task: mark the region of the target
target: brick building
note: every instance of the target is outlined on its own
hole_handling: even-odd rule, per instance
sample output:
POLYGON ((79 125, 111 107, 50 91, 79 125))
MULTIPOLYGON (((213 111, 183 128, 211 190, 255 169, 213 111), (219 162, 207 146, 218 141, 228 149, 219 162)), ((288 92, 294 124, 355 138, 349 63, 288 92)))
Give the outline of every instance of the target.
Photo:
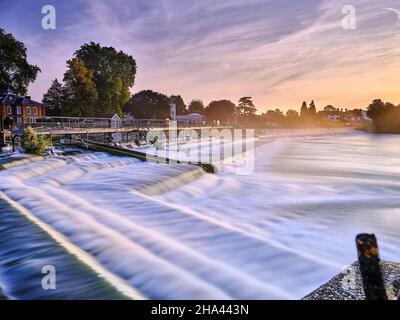
POLYGON ((21 97, 16 94, 9 89, 0 95, 0 116, 3 121, 4 125, 6 129, 17 128, 22 128, 27 126, 30 124, 36 123, 37 119, 45 116, 45 108, 43 104, 32 100, 30 96, 21 97))

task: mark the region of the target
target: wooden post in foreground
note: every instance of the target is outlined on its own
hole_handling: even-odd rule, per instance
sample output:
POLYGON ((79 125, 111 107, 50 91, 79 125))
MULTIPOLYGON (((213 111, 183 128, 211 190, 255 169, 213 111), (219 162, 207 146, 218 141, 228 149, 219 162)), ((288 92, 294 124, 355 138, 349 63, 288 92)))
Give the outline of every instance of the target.
POLYGON ((361 234, 356 237, 356 242, 357 246, 360 269, 362 277, 365 294, 367 300, 388 300, 383 278, 380 263, 379 251, 377 242, 376 238, 374 234, 361 234))

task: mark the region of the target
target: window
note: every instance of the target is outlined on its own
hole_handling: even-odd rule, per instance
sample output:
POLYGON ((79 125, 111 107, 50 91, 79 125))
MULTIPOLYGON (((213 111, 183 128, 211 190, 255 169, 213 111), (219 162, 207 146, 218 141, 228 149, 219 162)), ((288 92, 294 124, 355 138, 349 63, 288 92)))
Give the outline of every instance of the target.
POLYGON ((17 124, 20 125, 22 124, 22 117, 17 117, 17 124))
POLYGON ((37 115, 37 107, 34 107, 33 110, 33 114, 36 115, 37 115))
POLYGON ((11 106, 7 106, 7 110, 8 114, 12 114, 12 107, 11 106))
POLYGON ((17 114, 19 114, 19 116, 22 112, 21 113, 22 109, 21 111, 21 106, 17 106, 17 114))
POLYGON ((27 114, 30 115, 31 113, 31 109, 29 105, 27 108, 27 114))

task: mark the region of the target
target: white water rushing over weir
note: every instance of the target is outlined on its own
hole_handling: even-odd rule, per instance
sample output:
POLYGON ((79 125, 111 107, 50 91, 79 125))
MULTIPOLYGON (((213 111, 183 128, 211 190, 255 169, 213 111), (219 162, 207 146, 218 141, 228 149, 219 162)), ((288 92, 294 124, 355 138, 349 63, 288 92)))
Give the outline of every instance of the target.
POLYGON ((116 157, 100 153, 93 153, 53 158, 0 172, 0 190, 43 222, 59 232, 69 241, 86 252, 104 268, 126 282, 146 297, 154 299, 270 299, 301 298, 328 280, 356 259, 354 236, 360 232, 373 232, 377 234, 383 259, 400 261, 400 136, 377 136, 360 133, 317 135, 311 132, 268 135, 258 140, 266 143, 256 148, 254 173, 247 176, 234 176, 234 164, 214 175, 205 174, 200 168, 188 165, 172 165, 143 163, 131 158, 116 157))

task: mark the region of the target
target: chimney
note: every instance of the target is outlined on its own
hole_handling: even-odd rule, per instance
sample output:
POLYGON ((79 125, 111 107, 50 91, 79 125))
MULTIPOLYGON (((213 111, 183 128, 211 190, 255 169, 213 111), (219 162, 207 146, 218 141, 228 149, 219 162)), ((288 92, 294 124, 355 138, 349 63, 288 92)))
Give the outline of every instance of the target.
POLYGON ((25 96, 25 99, 30 100, 31 100, 31 96, 25 96))

